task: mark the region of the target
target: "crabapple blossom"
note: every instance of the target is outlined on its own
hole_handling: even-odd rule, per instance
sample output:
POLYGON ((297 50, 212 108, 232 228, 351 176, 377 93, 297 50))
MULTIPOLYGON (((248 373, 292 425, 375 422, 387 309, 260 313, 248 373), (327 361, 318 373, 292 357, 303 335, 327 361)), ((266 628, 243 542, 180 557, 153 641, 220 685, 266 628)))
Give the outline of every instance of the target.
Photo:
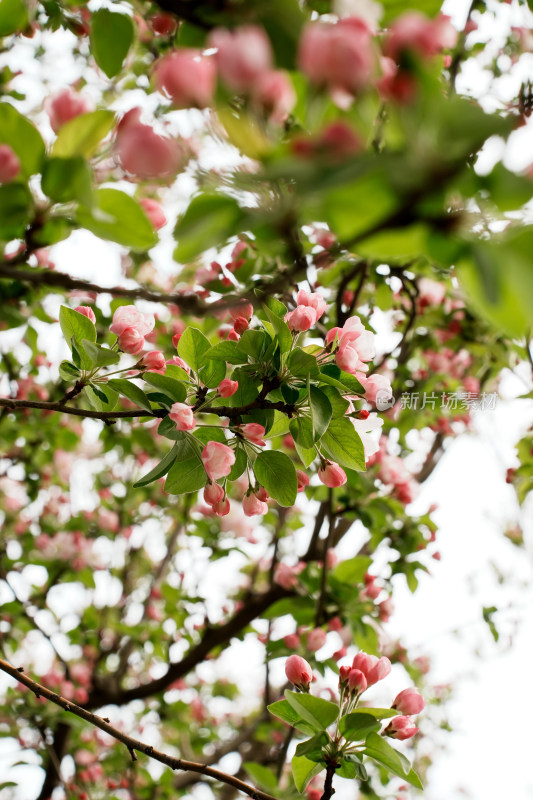
POLYGON ((311 668, 307 661, 301 657, 296 655, 292 655, 288 657, 285 666, 285 673, 288 680, 296 687, 305 692, 309 692, 309 685, 313 679, 313 676, 311 668))
POLYGON ((88 318, 95 325, 96 319, 94 312, 90 307, 86 306, 76 306, 74 310, 88 318))
POLYGON ((365 460, 367 460, 379 450, 379 438, 372 435, 375 431, 379 431, 383 425, 383 419, 373 412, 369 415, 367 411, 368 416, 358 418, 350 417, 352 423, 355 430, 361 439, 364 448, 365 460))
POLYGON ((143 337, 152 331, 155 324, 154 315, 141 312, 132 304, 127 306, 119 306, 114 313, 110 331, 119 337, 126 329, 134 329, 143 337))
POLYGON ((297 306, 306 306, 314 309, 316 313, 316 321, 321 317, 326 310, 327 304, 322 295, 318 292, 314 292, 310 293, 302 289, 300 289, 297 295, 297 306))
POLYGON ((253 25, 244 25, 232 31, 222 28, 215 28, 208 37, 208 46, 217 49, 216 58, 219 74, 223 82, 232 90, 239 93, 248 93, 252 91, 255 84, 262 74, 270 70, 272 63, 272 54, 270 41, 263 28, 253 25))
POLYGON ((20 161, 17 155, 9 145, 5 144, 0 144, 0 184, 4 183, 8 183, 14 180, 19 175, 21 167, 20 161))
POLYGON ((209 441, 202 450, 201 458, 208 477, 213 481, 217 480, 228 475, 235 461, 235 452, 229 447, 219 442, 213 441, 209 441))
POLYGON ((326 642, 326 635, 325 631, 321 628, 316 628, 307 633, 306 644, 310 652, 315 652, 321 648, 326 642))
POLYGON ((457 31, 452 25, 449 17, 445 15, 440 15, 433 20, 416 11, 407 11, 393 23, 385 39, 384 48, 384 54, 398 61, 404 51, 409 50, 413 51, 425 58, 429 58, 435 55, 443 49, 449 49, 454 47, 457 39, 457 31))
POLYGON ((416 689, 412 688, 408 688, 400 692, 393 701, 392 708, 400 712, 400 714, 409 716, 417 714, 421 712, 425 706, 425 701, 416 689))
POLYGON ((142 350, 144 346, 144 338, 134 327, 130 327, 124 329, 118 337, 118 345, 120 349, 126 353, 133 355, 138 355, 142 350))
POLYGON ((216 66, 213 58, 202 56, 200 51, 192 48, 181 47, 164 56, 156 65, 154 71, 154 80, 157 87, 161 92, 171 99, 174 107, 179 109, 193 107, 204 108, 212 103, 216 79, 216 66))
POLYGON ((365 398, 369 403, 380 405, 385 404, 386 407, 393 399, 392 388, 390 382, 386 376, 378 374, 373 374, 367 378, 365 375, 359 375, 358 377, 365 391, 365 398))
POLYGON ((408 716, 399 716, 393 718, 385 729, 383 735, 400 740, 405 740, 411 738, 418 733, 419 728, 414 725, 408 716))
POLYGON ((162 352, 158 351, 151 351, 143 355, 141 364, 146 370, 151 371, 158 372, 162 374, 165 372, 166 366, 165 358, 162 352))
POLYGON ((224 497, 221 501, 212 505, 212 508, 216 515, 220 517, 226 516, 230 511, 230 502, 228 497, 224 497))
POLYGON ((300 305, 297 308, 287 314, 285 320, 287 323, 290 330, 298 332, 308 331, 316 322, 316 310, 308 306, 300 305))
POLYGON ((142 108, 136 107, 127 112, 123 117, 118 126, 115 144, 115 150, 119 161, 124 170, 141 179, 167 178, 176 174, 181 168, 184 162, 184 155, 180 144, 175 140, 157 134, 151 126, 143 124, 140 120, 142 112, 142 108))
POLYGON ((357 669, 351 668, 348 674, 348 685, 350 689, 357 694, 361 694, 366 690, 367 686, 367 680, 363 672, 357 669))
POLYGON ((244 317, 237 317, 234 323, 234 329, 240 336, 249 328, 249 324, 248 320, 244 317))
POLYGON ((92 110, 92 105, 90 101, 75 91, 70 87, 68 87, 47 98, 44 102, 44 108, 49 118, 51 126, 54 132, 58 133, 59 129, 67 122, 76 117, 92 110))
POLYGON ((254 492, 245 495, 242 501, 242 507, 246 516, 252 516, 267 514, 268 508, 266 502, 260 500, 254 492))
POLYGON ((194 415, 191 407, 184 403, 178 402, 172 405, 168 416, 175 423, 178 430, 183 431, 189 431, 194 429, 196 424, 194 419, 194 415))
POLYGON ((259 446, 265 446, 265 442, 263 438, 265 434, 265 427, 257 423, 245 423, 241 428, 242 433, 248 441, 259 446))
POLYGON ((322 483, 330 488, 336 488, 346 483, 347 477, 343 469, 337 464, 327 461, 318 469, 318 475, 319 479, 322 483))
POLYGON ((160 204, 152 198, 141 198, 139 202, 150 222, 155 230, 159 230, 166 224, 167 220, 164 212, 160 204))
POLYGON ((213 506, 219 503, 223 500, 225 493, 223 487, 216 483, 208 483, 205 487, 203 492, 203 496, 206 503, 213 506))
POLYGON ((309 484, 309 478, 307 474, 301 470, 297 469, 296 471, 297 479, 297 492, 299 493, 304 491, 309 484))
POLYGON ((286 119, 296 103, 296 94, 289 77, 286 72, 279 70, 269 70, 259 75, 252 87, 252 102, 267 115, 271 122, 281 124, 286 119))
POLYGON ((224 378, 220 383, 218 388, 218 392, 221 397, 227 398, 235 394, 238 389, 238 381, 234 381, 228 378, 224 378))

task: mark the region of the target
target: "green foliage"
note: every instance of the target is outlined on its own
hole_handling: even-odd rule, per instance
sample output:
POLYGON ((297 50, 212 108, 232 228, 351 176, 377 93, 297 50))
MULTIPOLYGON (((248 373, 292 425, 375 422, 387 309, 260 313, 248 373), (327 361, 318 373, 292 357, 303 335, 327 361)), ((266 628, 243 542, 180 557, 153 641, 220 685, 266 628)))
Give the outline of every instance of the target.
POLYGON ((94 194, 94 205, 90 208, 80 206, 77 212, 77 222, 99 237, 128 247, 135 252, 143 252, 154 246, 157 242, 157 236, 144 211, 138 202, 125 193, 115 189, 102 188, 97 190, 94 194))
POLYGON ((90 48, 96 62, 108 78, 112 78, 120 72, 134 38, 134 27, 132 19, 128 15, 121 13, 115 13, 104 8, 99 10, 91 15, 90 48))

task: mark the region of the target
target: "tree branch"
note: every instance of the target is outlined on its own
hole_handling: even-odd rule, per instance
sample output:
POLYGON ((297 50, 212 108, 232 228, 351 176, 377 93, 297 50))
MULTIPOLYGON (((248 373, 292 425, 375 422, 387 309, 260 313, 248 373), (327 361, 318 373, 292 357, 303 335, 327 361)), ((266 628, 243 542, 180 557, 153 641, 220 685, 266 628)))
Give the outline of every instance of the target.
POLYGON ((179 770, 195 772, 231 786, 256 800, 275 800, 272 796, 255 788, 232 776, 203 764, 174 757, 157 750, 151 746, 125 734, 111 725, 103 719, 66 699, 34 681, 23 673, 22 668, 15 668, 0 658, 0 669, 31 690, 37 698, 42 697, 58 706, 64 710, 73 714, 99 728, 118 741, 124 744, 135 761, 135 752, 141 753, 175 770, 179 770))

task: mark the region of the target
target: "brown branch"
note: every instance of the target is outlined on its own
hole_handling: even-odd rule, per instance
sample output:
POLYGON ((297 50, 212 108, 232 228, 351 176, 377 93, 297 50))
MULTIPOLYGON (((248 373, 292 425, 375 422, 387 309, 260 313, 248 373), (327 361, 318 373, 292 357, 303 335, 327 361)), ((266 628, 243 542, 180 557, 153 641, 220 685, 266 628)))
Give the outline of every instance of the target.
MULTIPOLYGON (((45 770, 45 778, 37 800, 49 800, 53 790, 62 779, 58 767, 67 751, 67 744, 68 738, 71 728, 70 724, 64 722, 60 722, 55 729, 51 745, 44 744, 47 748, 48 758, 45 770)), ((21 674, 17 671, 17 676, 21 674)))
POLYGON ((136 760, 135 752, 139 752, 175 770, 179 770, 195 772, 231 786, 256 800, 275 800, 272 796, 255 788, 232 776, 203 764, 174 757, 157 750, 137 739, 128 736, 105 721, 100 717, 66 699, 34 681, 23 673, 21 668, 17 669, 4 660, 0 659, 0 669, 31 690, 37 698, 42 697, 63 709, 99 728, 118 741, 125 745, 131 755, 132 760, 136 760))
POLYGON ((332 762, 327 765, 326 770, 326 776, 324 786, 324 790, 320 800, 329 800, 335 792, 332 784, 333 780, 333 777, 338 766, 335 762, 332 762))

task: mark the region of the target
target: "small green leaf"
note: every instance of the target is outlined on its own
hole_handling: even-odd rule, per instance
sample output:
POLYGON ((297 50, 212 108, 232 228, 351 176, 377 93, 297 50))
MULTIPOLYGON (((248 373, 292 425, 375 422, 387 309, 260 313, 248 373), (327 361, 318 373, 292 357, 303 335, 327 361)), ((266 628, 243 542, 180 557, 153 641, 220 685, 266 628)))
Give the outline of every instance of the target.
POLYGON ((268 792, 272 792, 276 790, 278 781, 273 772, 266 767, 255 762, 246 762, 242 765, 250 775, 256 784, 262 789, 268 792))
POLYGON ((189 436, 177 442, 176 447, 176 458, 168 473, 165 485, 165 492, 178 495, 197 491, 205 486, 207 477, 200 454, 200 443, 189 436))
POLYGON ((371 565, 372 561, 370 557, 362 556, 358 556, 341 562, 334 568, 330 574, 331 577, 343 583, 354 585, 362 582, 366 573, 371 565))
POLYGON ((315 447, 307 448, 301 447, 296 441, 295 443, 296 451, 303 465, 307 468, 315 459, 317 455, 315 447))
POLYGON ((88 206, 92 203, 92 171, 84 158, 79 156, 71 158, 52 158, 46 162, 43 170, 41 186, 45 194, 57 203, 64 203, 76 200, 88 206))
POLYGON ((0 240, 7 241, 16 238, 23 238, 27 227, 30 222, 34 212, 33 207, 33 198, 27 186, 21 183, 12 182, 0 185, 0 240))
POLYGON ((370 733, 367 738, 365 748, 362 752, 385 766, 394 774, 402 778, 417 788, 423 789, 420 779, 411 767, 407 758, 390 746, 384 738, 375 733, 370 733))
POLYGON ((28 24, 28 13, 27 4, 21 0, 0 0, 0 37, 4 37, 24 30, 28 24))
POLYGON ((83 349, 94 365, 98 367, 113 365, 118 363, 120 359, 120 355, 119 353, 108 348, 105 348, 93 342, 83 338, 80 343, 83 349))
POLYGON ((177 456, 177 445, 174 445, 161 462, 142 478, 140 480, 133 484, 133 488, 139 488, 147 485, 157 480, 167 474, 167 473, 173 464, 177 456))
POLYGON ((127 379, 112 379, 108 380, 108 384, 116 391, 146 411, 151 412, 151 405, 149 400, 145 393, 135 384, 127 379))
POLYGON ((308 735, 311 735, 315 733, 315 728, 303 719, 294 709, 287 700, 280 700, 268 706, 268 709, 273 715, 287 723, 298 730, 308 735))
POLYGON ((59 372, 60 376, 64 381, 69 383, 78 379, 80 375, 80 371, 75 365, 68 361, 65 360, 60 363, 59 368, 59 372))
POLYGON ((340 719, 339 729, 344 738, 350 741, 360 741, 365 740, 369 733, 378 732, 381 727, 380 723, 376 721, 375 716, 362 712, 357 714, 348 714, 340 719))
POLYGON ((313 778, 317 775, 325 768, 322 764, 311 761, 304 756, 294 756, 291 763, 293 776, 296 788, 299 793, 303 792, 313 778))
POLYGON ((299 743, 295 751, 297 756, 304 756, 312 761, 318 762, 324 760, 324 755, 323 748, 329 743, 330 739, 325 731, 321 731, 311 738, 303 742, 299 743))
POLYGON ((19 158, 23 175, 27 177, 40 171, 45 153, 45 147, 44 142, 37 128, 11 105, 3 101, 0 105, 0 144, 8 144, 19 158))
POLYGON ((101 9, 91 14, 90 48, 97 64, 110 79, 120 72, 134 38, 134 26, 131 17, 121 13, 114 13, 106 9, 101 9))
POLYGON ((90 404, 96 411, 103 412, 108 412, 114 409, 118 401, 118 394, 110 387, 105 384, 90 384, 85 387, 84 391, 90 404))
POLYGON ((264 451, 259 454, 254 463, 254 471, 257 479, 261 485, 265 487, 270 496, 276 500, 281 506, 288 507, 292 506, 296 500, 297 490, 297 478, 294 464, 286 454, 276 451, 264 451))
POLYGON ((247 462, 247 456, 245 451, 242 447, 238 446, 235 450, 235 454, 236 458, 234 463, 228 476, 228 480, 232 481, 235 480, 241 476, 246 468, 247 462))
POLYGON ((359 707, 355 709, 350 713, 356 716, 360 715, 371 716, 375 719, 379 720, 393 717, 398 716, 398 712, 394 709, 386 708, 359 707))
POLYGON ((222 380, 225 378, 226 372, 226 367, 225 362, 213 360, 207 360, 207 362, 199 371, 199 377, 201 382, 208 388, 217 388, 222 380))
POLYGON ((296 377, 306 378, 309 376, 312 378, 316 378, 319 374, 319 370, 316 358, 306 353, 300 348, 295 348, 289 358, 287 364, 292 374, 296 377))
POLYGON ((331 404, 327 396, 321 391, 314 386, 310 386, 309 391, 309 400, 311 411, 312 426, 314 441, 318 441, 329 426, 333 413, 331 404))
POLYGON ((295 443, 305 450, 310 449, 315 453, 313 446, 314 442, 313 431, 311 420, 306 417, 300 417, 291 420, 289 424, 289 429, 295 443))
POLYGON ((204 354, 207 359, 213 359, 236 365, 248 363, 248 355, 240 349, 236 342, 228 341, 223 341, 213 346, 204 354))
MULTIPOLYGON (((288 352, 292 344, 292 335, 288 326, 283 319, 269 307, 266 304, 263 308, 264 312, 272 325, 277 335, 281 354, 284 354, 288 352)), ((285 309, 284 314, 286 313, 285 306, 281 303, 278 304, 285 309)))
POLYGON ((60 129, 52 150, 52 157, 69 158, 79 156, 90 158, 95 152, 100 142, 112 129, 115 123, 115 113, 107 110, 98 110, 80 115, 66 122, 60 129))
POLYGON ((298 693, 286 690, 285 697, 289 703, 297 713, 313 727, 315 731, 321 731, 325 729, 337 719, 339 713, 339 709, 338 705, 329 701, 304 693, 298 693))
POLYGON ((147 383, 158 389, 169 397, 174 402, 183 402, 186 398, 186 390, 185 385, 181 382, 155 372, 147 371, 143 373, 143 380, 147 383))
POLYGON ((90 210, 80 206, 77 212, 77 222, 100 238, 112 241, 138 252, 144 252, 154 246, 158 242, 158 237, 140 204, 126 193, 116 189, 102 188, 93 193, 95 204, 90 210))
POLYGON ((259 360, 270 342, 270 339, 265 332, 257 330, 253 330, 247 329, 242 335, 238 344, 239 349, 255 360, 259 360))
POLYGON ((211 349, 211 345, 209 341, 199 329, 188 326, 185 330, 180 338, 178 345, 178 354, 197 374, 202 366, 203 367, 208 361, 206 354, 211 349))
POLYGON ((241 230, 244 214, 235 199, 221 194, 202 194, 192 200, 184 214, 179 218, 174 230, 174 236, 178 243, 174 253, 174 259, 181 263, 187 263, 210 247, 221 247, 228 238, 241 230))
POLYGON ((93 342, 96 342, 96 329, 94 324, 84 315, 66 306, 61 306, 59 316, 60 327, 67 342, 72 351, 72 338, 79 345, 83 339, 93 342))
POLYGON ((364 450, 363 445, 351 422, 345 418, 333 418, 327 430, 322 437, 321 443, 328 454, 332 459, 343 467, 355 470, 364 471, 366 468, 364 450))

